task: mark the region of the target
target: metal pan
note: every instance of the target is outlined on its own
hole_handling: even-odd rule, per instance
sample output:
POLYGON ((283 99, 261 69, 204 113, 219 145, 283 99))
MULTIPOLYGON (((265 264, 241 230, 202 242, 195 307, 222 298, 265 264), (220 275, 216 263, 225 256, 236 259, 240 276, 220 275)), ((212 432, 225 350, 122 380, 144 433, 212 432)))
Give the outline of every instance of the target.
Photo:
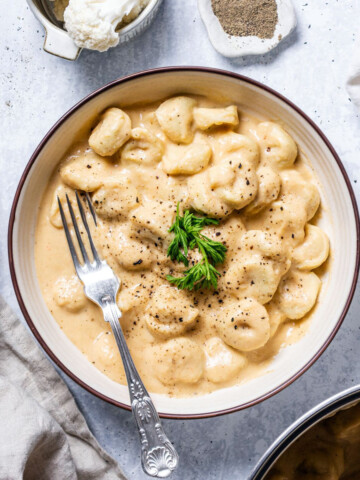
POLYGON ((306 432, 324 419, 335 414, 342 409, 351 407, 360 401, 360 384, 341 392, 329 398, 313 408, 301 417, 282 433, 261 458, 256 467, 249 480, 265 480, 266 475, 271 468, 287 449, 306 432))

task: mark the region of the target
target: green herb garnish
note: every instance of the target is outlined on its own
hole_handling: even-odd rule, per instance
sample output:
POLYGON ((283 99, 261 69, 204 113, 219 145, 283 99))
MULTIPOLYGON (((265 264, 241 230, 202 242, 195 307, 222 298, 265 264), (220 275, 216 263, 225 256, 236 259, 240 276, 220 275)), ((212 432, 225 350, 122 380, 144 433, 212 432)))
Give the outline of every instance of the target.
POLYGON ((222 275, 216 270, 215 265, 223 262, 227 250, 226 246, 219 242, 213 240, 200 233, 205 226, 212 225, 219 225, 219 220, 206 217, 199 217, 187 210, 182 217, 179 213, 179 205, 178 203, 176 218, 174 224, 170 227, 169 232, 173 232, 175 236, 168 249, 167 254, 172 260, 180 262, 186 266, 190 265, 187 256, 190 249, 198 248, 202 255, 202 260, 190 268, 184 271, 184 277, 175 277, 171 275, 167 275, 167 280, 175 285, 180 289, 186 289, 191 290, 195 289, 217 287, 217 283, 218 277, 222 275))

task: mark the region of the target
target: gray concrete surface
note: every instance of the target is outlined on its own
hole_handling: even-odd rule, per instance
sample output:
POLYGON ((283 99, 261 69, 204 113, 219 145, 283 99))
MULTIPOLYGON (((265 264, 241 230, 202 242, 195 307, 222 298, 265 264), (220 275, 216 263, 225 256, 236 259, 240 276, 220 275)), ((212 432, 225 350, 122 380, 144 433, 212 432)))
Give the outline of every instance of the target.
MULTIPOLYGON (((13 195, 22 171, 35 147, 52 124, 72 105, 94 89, 118 77, 152 67, 172 65, 205 65, 232 70, 254 78, 278 90, 300 106, 326 133, 342 158, 358 198, 360 194, 359 158, 360 154, 360 123, 359 114, 349 99, 344 86, 351 57, 359 52, 354 52, 354 41, 360 34, 360 2, 356 0, 294 0, 299 23, 297 30, 274 51, 264 56, 230 61, 217 54, 211 46, 198 13, 195 0, 166 0, 156 21, 146 33, 128 44, 105 53, 83 52, 77 63, 70 63, 42 52, 43 31, 23 0, 2 1, 0 6, 0 119, 1 125, 0 152, 0 292, 20 315, 10 280, 7 261, 6 228, 13 195)), ((249 410, 222 417, 198 421, 164 421, 166 430, 180 452, 181 464, 173 480, 225 480, 246 479, 259 458, 280 432, 300 415, 325 398, 345 388, 360 382, 360 307, 358 291, 347 318, 332 344, 318 362, 294 384, 273 398, 249 410)), ((139 444, 131 415, 92 396, 65 377, 68 384, 98 441, 117 459, 131 480, 144 478, 139 461, 139 444)))

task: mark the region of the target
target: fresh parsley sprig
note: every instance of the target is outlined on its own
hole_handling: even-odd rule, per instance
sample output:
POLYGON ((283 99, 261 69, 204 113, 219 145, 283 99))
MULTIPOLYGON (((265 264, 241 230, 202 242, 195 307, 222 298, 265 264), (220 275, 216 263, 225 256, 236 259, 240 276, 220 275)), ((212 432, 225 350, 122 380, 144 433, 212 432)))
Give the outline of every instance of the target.
POLYGON ((212 225, 219 225, 219 220, 207 217, 199 217, 187 210, 185 212, 183 216, 180 216, 178 203, 176 217, 175 221, 168 231, 175 234, 174 238, 168 248, 167 254, 173 261, 177 261, 182 263, 188 267, 189 263, 187 256, 190 249, 198 248, 202 256, 202 260, 185 271, 183 277, 175 277, 171 275, 167 275, 167 280, 175 285, 180 289, 186 289, 191 290, 195 289, 217 287, 217 281, 220 274, 214 266, 224 261, 227 249, 222 243, 215 241, 200 233, 205 226, 212 225))

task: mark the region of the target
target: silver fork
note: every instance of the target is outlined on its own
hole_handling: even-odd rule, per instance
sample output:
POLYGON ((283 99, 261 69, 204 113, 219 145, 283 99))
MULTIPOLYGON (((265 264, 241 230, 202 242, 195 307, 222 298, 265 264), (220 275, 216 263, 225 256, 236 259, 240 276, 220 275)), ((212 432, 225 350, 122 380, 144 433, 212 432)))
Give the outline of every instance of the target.
MULTIPOLYGON (((120 286, 120 282, 106 261, 100 259, 92 238, 84 209, 79 195, 76 190, 76 198, 81 218, 87 234, 93 259, 90 260, 80 233, 75 214, 68 196, 66 195, 67 204, 83 260, 83 264, 80 262, 76 251, 61 202, 58 196, 58 203, 61 217, 68 244, 77 275, 83 284, 85 295, 102 309, 105 321, 109 322, 116 340, 122 359, 127 379, 132 409, 140 435, 142 452, 141 457, 142 466, 145 473, 153 477, 166 478, 178 465, 178 454, 164 432, 156 409, 137 371, 128 348, 119 320, 122 314, 116 303, 116 296, 120 286)), ((96 215, 91 202, 90 196, 86 193, 86 198, 93 218, 96 225, 96 215)))

